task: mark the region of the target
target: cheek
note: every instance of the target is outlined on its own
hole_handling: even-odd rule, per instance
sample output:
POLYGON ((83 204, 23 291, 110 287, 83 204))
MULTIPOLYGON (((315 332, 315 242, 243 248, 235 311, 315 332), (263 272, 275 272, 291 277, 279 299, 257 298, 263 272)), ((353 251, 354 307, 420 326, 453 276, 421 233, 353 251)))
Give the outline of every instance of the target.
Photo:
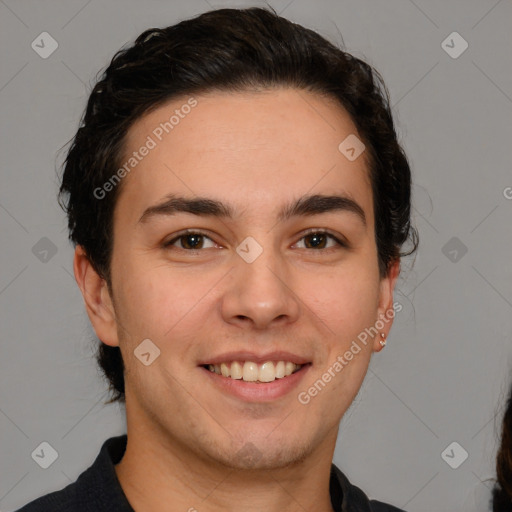
POLYGON ((366 374, 372 351, 372 339, 367 330, 374 325, 377 318, 377 296, 375 284, 359 280, 331 283, 321 302, 317 298, 311 307, 315 314, 323 320, 319 324, 325 334, 323 338, 325 353, 319 352, 317 372, 312 378, 311 386, 319 379, 325 384, 326 392, 322 392, 323 399, 319 400, 317 407, 323 408, 328 403, 336 405, 330 413, 334 417, 347 409, 360 388, 366 374))
MULTIPOLYGON (((197 321, 193 322, 194 329, 189 325, 204 307, 200 305, 209 301, 208 293, 218 280, 209 278, 189 269, 181 272, 162 266, 140 266, 125 270, 126 274, 119 289, 119 302, 122 306, 120 313, 124 322, 131 327, 132 331, 143 337, 153 338, 163 344, 167 344, 180 333, 181 337, 185 325, 193 331, 198 329, 197 321)), ((210 305, 209 312, 213 311, 210 305)))
POLYGON ((324 275, 317 275, 313 278, 309 276, 302 277, 301 298, 318 317, 331 329, 331 333, 340 340, 346 341, 349 337, 354 336, 375 322, 377 315, 379 284, 371 269, 366 272, 354 268, 336 272, 328 272, 324 275))
MULTIPOLYGON (((126 372, 134 387, 142 390, 158 387, 164 391, 168 387, 175 389, 175 380, 168 375, 179 375, 183 370, 181 366, 182 362, 191 360, 201 338, 198 334, 198 325, 204 325, 197 317, 200 311, 204 311, 198 303, 206 291, 202 292, 193 286, 180 287, 175 284, 176 279, 169 274, 169 278, 160 268, 160 272, 128 273, 119 290, 119 330, 126 372), (158 364, 147 366, 142 365, 133 355, 142 341, 147 339, 151 340, 159 348, 158 364)), ((145 399, 148 403, 153 399, 147 395, 145 399)))

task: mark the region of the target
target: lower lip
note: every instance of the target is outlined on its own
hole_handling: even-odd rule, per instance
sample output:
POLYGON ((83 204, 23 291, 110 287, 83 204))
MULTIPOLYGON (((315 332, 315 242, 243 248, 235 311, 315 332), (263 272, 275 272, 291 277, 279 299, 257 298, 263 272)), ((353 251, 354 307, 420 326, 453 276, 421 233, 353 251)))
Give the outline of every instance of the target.
POLYGON ((207 375, 211 380, 213 384, 223 391, 241 399, 254 402, 268 402, 284 396, 292 391, 301 382, 311 366, 311 362, 304 365, 296 372, 288 376, 266 383, 245 382, 241 379, 234 379, 217 374, 204 367, 200 367, 207 375))

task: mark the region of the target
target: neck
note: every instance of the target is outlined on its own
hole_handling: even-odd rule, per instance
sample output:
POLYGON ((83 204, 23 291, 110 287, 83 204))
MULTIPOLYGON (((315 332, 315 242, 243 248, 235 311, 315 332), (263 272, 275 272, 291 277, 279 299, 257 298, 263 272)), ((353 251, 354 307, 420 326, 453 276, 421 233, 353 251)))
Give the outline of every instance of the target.
POLYGON ((155 429, 144 427, 143 422, 128 422, 128 441, 124 457, 115 467, 116 474, 131 506, 138 512, 161 512, 165 511, 212 512, 243 510, 249 512, 265 510, 265 512, 302 512, 307 509, 322 512, 332 512, 329 488, 331 463, 336 437, 317 447, 312 454, 285 467, 265 469, 240 469, 228 467, 210 458, 202 458, 175 439, 155 429))

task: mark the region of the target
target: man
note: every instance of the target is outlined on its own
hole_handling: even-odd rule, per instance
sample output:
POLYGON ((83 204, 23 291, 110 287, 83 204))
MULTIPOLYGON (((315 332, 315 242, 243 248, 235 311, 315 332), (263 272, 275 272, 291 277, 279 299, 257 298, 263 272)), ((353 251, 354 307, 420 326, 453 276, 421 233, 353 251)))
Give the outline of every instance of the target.
POLYGON ((416 249, 416 232, 410 225, 410 168, 396 137, 384 87, 370 66, 331 45, 317 34, 264 9, 216 10, 168 28, 145 31, 129 49, 118 53, 91 94, 84 119, 68 153, 61 189, 69 219, 70 239, 76 244, 74 271, 91 322, 100 341, 98 358, 117 400, 126 403, 127 435, 107 440, 94 464, 71 485, 25 506, 21 511, 258 511, 395 511, 400 509, 369 498, 332 463, 339 424, 362 384, 372 353, 383 349, 394 318, 393 291, 400 267, 400 247, 411 235, 416 249))

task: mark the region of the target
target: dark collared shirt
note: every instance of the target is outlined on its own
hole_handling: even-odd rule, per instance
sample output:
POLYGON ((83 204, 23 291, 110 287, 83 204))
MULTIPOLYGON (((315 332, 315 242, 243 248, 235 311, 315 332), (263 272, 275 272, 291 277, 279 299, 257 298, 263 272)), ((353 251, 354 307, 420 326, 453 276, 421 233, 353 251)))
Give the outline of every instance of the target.
MULTIPOLYGON (((122 459, 126 448, 127 434, 116 437, 112 437, 104 442, 99 454, 93 464, 79 476, 77 480, 61 490, 48 494, 33 501, 16 512, 134 512, 124 493, 116 474, 114 466, 122 459)), ((370 500, 361 489, 350 483, 346 476, 332 463, 330 479, 330 493, 333 509, 337 512, 405 512, 400 509, 376 500, 370 500)))

